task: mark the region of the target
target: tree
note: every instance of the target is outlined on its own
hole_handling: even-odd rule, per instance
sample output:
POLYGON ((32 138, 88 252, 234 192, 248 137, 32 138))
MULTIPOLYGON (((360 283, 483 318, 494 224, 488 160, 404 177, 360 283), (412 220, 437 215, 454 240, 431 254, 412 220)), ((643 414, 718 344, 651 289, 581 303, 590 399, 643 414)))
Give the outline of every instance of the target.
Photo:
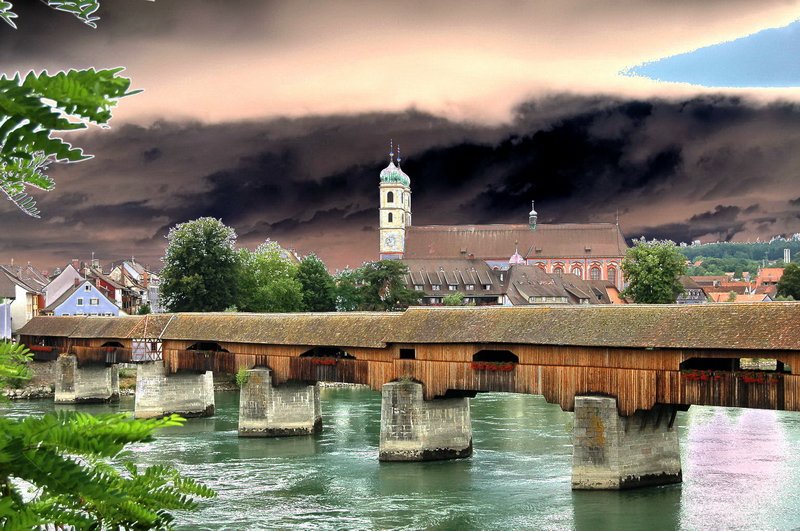
POLYGON ((406 288, 403 278, 408 272, 407 266, 402 262, 395 260, 383 260, 375 262, 368 262, 360 268, 358 277, 361 283, 360 289, 362 297, 360 309, 375 311, 385 311, 402 309, 419 302, 420 296, 418 292, 406 288))
MULTIPOLYGON (((41 214, 29 193, 30 187, 48 191, 56 184, 46 173, 51 162, 77 162, 91 158, 59 137, 58 133, 83 129, 91 125, 105 126, 111 118, 111 110, 120 98, 141 92, 129 90, 130 80, 118 75, 124 68, 99 70, 94 69, 62 71, 54 74, 29 72, 24 78, 18 74, 11 78, 4 75, 0 76, 0 190, 18 207, 28 215, 38 218, 41 214)), ((49 0, 47 4, 58 10, 71 13, 92 27, 97 19, 93 14, 99 6, 96 0, 63 1, 49 0)), ((11 2, 0 0, 0 19, 15 28, 13 20, 17 16, 12 10, 11 2)))
POLYGON ((221 311, 230 306, 236 304, 236 284, 238 277, 238 262, 234 247, 236 236, 235 231, 215 218, 204 217, 174 226, 167 235, 168 244, 163 261, 165 265, 161 273, 161 292, 167 308, 174 312, 197 311, 221 311))
POLYGON ((679 281, 680 276, 685 274, 686 270, 685 258, 678 250, 674 242, 653 240, 649 242, 643 239, 634 241, 634 246, 628 250, 621 266, 628 285, 622 293, 623 297, 630 297, 637 303, 662 304, 675 303, 676 298, 685 290, 679 281))
POLYGON ((336 274, 334 280, 336 287, 336 310, 341 312, 344 311, 355 311, 360 307, 363 301, 362 293, 359 287, 359 270, 355 270, 347 268, 336 274))
POLYGON ((464 299, 464 294, 459 292, 447 295, 443 299, 443 304, 446 306, 462 306, 464 299))
POLYGON ((734 291, 730 291, 727 298, 727 302, 735 302, 737 298, 737 293, 734 291))
POLYGON ((785 297, 791 297, 795 300, 800 300, 800 266, 796 263, 791 263, 784 268, 783 274, 777 285, 777 295, 785 297))
POLYGON ((149 304, 145 304, 140 307, 138 311, 138 315, 146 315, 151 313, 151 307, 149 304))
MULTIPOLYGON (((191 479, 182 476, 172 467, 156 465, 140 469, 132 462, 118 459, 127 444, 151 441, 156 430, 163 427, 181 425, 184 420, 174 414, 161 419, 135 420, 124 414, 115 414, 94 416, 83 413, 62 411, 38 417, 31 416, 20 419, 0 416, 0 527, 8 529, 58 528, 93 529, 170 529, 175 518, 167 511, 193 509, 197 506, 196 497, 214 497, 213 491, 191 479)), ((27 348, 0 341, 0 389, 5 387, 10 379, 31 376, 25 364, 30 360, 27 348)))
POLYGON ((315 254, 310 254, 302 260, 297 270, 297 279, 302 287, 303 311, 322 312, 336 311, 336 287, 333 278, 328 272, 324 263, 315 254))
POLYGON ((237 307, 240 311, 259 312, 294 312, 301 311, 303 303, 303 286, 297 278, 297 268, 285 255, 285 251, 275 242, 268 241, 258 246, 253 252, 245 248, 238 250, 238 289, 239 293, 237 307))

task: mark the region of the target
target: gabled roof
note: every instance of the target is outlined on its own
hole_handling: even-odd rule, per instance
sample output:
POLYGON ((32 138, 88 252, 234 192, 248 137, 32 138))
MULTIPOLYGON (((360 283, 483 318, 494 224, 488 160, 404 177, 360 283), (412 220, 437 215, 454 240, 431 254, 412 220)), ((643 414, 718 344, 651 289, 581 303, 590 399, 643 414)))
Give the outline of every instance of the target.
POLYGON ((615 257, 623 257, 628 247, 619 226, 611 223, 594 223, 590 224, 542 224, 532 231, 528 224, 410 226, 406 230, 404 258, 412 259, 425 258, 477 258, 507 261, 517 247, 525 259, 615 257))
MULTIPOLYGON (((242 314, 226 313, 158 315, 151 323, 153 327, 147 336, 168 339, 285 345, 381 347, 390 343, 449 343, 559 345, 599 347, 708 349, 731 350, 800 350, 800 336, 797 332, 797 324, 800 320, 800 303, 765 303, 676 305, 603 305, 488 307, 452 307, 448 308, 414 307, 403 313, 373 312, 307 314, 242 314)), ((124 334, 140 333, 138 326, 152 316, 126 317, 35 317, 19 330, 20 335, 117 338, 124 334)))
MULTIPOLYGON (((53 302, 43 309, 44 312, 53 312, 62 304, 66 301, 77 291, 89 281, 85 280, 73 286, 67 290, 53 302)), ((95 286, 96 293, 107 301, 115 306, 114 302, 110 300, 99 290, 95 286)))
POLYGON ((41 293, 43 286, 34 279, 28 276, 27 278, 22 278, 17 274, 23 272, 23 270, 16 266, 10 266, 2 265, 0 267, 0 271, 14 284, 31 293, 41 293))

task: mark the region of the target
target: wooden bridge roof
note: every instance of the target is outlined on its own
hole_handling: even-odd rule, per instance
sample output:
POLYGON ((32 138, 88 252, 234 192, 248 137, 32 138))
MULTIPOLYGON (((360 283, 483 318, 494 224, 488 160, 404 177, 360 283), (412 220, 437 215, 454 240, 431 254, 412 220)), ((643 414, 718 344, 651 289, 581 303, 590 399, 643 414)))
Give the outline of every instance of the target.
POLYGON ((800 303, 773 303, 748 304, 658 305, 605 305, 554 307, 484 307, 444 308, 414 307, 403 313, 360 312, 344 313, 246 314, 224 313, 191 313, 122 317, 36 317, 19 331, 20 335, 48 336, 120 338, 159 337, 166 339, 263 344, 339 346, 382 348, 388 343, 496 343, 649 348, 779 350, 800 350, 800 303))

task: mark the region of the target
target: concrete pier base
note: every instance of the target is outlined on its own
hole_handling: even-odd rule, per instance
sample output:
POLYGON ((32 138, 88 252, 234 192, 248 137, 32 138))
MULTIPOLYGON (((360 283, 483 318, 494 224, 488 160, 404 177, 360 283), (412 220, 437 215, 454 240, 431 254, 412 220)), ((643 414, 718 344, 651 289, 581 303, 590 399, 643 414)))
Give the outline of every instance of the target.
POLYGON ((582 396, 575 398, 575 415, 573 435, 572 489, 577 490, 616 490, 678 483, 682 481, 682 476, 677 428, 673 425, 675 410, 673 406, 657 406, 651 411, 638 411, 630 417, 619 417, 615 398, 582 396))
POLYGON ((417 461, 442 460, 468 457, 472 455, 472 437, 469 398, 440 399, 424 402, 422 385, 414 382, 393 382, 382 386, 382 399, 379 456, 380 461, 417 461))
POLYGON ((137 368, 137 376, 134 414, 135 418, 149 418, 160 417, 175 413, 187 418, 213 416, 215 408, 213 380, 213 373, 209 371, 202 373, 180 373, 166 376, 162 361, 139 364, 137 368))
POLYGON ((240 392, 239 424, 238 433, 240 437, 275 437, 307 435, 321 431, 322 423, 319 386, 299 383, 289 383, 276 387, 272 385, 271 370, 264 368, 256 368, 247 371, 248 377, 240 392))
POLYGON ((92 365, 78 367, 76 357, 69 355, 61 355, 55 363, 55 380, 54 399, 56 404, 101 403, 119 401, 118 370, 116 366, 92 365))

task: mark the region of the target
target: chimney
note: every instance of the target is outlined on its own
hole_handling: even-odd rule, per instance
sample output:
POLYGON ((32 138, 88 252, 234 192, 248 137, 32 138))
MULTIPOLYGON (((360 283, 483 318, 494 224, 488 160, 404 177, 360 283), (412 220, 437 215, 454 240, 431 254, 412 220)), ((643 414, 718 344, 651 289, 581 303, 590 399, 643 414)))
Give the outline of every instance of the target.
POLYGON ((78 278, 75 278, 74 281, 74 287, 77 287, 81 282, 82 281, 78 278))

